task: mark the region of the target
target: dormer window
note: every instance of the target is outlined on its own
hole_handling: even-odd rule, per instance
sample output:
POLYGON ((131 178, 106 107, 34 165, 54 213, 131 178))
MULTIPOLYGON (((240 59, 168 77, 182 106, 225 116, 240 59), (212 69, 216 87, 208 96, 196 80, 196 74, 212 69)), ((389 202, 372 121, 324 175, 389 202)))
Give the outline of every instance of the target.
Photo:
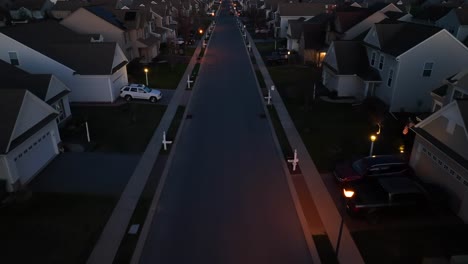
POLYGON ((424 66, 423 73, 423 77, 430 77, 432 73, 433 65, 435 63, 430 62, 426 62, 424 66))

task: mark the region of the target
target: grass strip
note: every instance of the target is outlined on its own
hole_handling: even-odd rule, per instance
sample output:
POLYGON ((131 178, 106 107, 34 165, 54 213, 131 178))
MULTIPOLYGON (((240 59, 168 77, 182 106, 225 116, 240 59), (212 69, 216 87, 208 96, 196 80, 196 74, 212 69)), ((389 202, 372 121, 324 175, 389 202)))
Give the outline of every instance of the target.
POLYGON ((266 85, 262 74, 261 74, 260 70, 255 70, 255 73, 257 77, 258 83, 259 81, 260 88, 262 88, 262 90, 266 88, 266 85))
POLYGON ((315 245, 319 254, 320 259, 322 264, 337 264, 339 263, 336 257, 335 252, 331 243, 327 235, 314 235, 312 236, 315 245))
MULTIPOLYGON (((130 263, 133 253, 139 238, 140 233, 144 223, 154 195, 159 183, 162 172, 162 170, 158 172, 152 171, 148 180, 145 185, 144 189, 131 218, 129 225, 127 229, 128 230, 132 224, 140 223, 140 229, 138 233, 133 235, 129 234, 126 234, 120 245, 113 263, 116 264, 125 264, 130 263)), ((175 137, 182 121, 183 115, 186 107, 179 106, 168 130, 166 134, 168 140, 173 140, 175 137)), ((167 159, 167 155, 159 155, 156 163, 161 162, 165 163, 167 159)), ((160 154, 169 154, 171 149, 170 144, 167 151, 161 150, 160 154)), ((164 168, 164 165, 159 168, 164 168)))
POLYGON ((289 157, 293 154, 292 149, 289 144, 287 137, 283 128, 280 121, 275 108, 273 107, 275 106, 269 106, 268 109, 272 123, 274 128, 280 145, 283 153, 284 157, 289 157))

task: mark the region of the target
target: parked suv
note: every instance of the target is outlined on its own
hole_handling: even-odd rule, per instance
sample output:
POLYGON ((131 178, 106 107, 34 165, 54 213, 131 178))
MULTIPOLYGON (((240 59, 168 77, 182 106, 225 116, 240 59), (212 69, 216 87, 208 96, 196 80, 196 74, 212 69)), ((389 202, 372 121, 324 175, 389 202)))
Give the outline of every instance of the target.
POLYGON ((126 101, 130 101, 133 99, 144 99, 148 100, 153 103, 157 102, 158 101, 162 98, 162 92, 156 89, 153 89, 149 88, 142 84, 130 84, 121 88, 120 93, 120 97, 124 98, 126 101))
POLYGON ((342 163, 335 166, 334 173, 335 177, 338 182, 341 183, 356 181, 368 178, 373 178, 400 175, 411 175, 412 171, 408 164, 408 160, 406 156, 402 155, 382 155, 378 156, 372 156, 363 158, 351 163, 342 163))

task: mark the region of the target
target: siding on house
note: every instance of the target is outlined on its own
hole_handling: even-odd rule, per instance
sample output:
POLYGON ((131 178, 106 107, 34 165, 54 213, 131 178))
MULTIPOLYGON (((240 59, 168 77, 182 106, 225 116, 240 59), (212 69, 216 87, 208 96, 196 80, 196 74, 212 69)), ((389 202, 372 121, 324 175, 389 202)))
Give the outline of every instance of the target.
POLYGON ((399 68, 397 72, 397 78, 395 78, 395 91, 392 99, 390 111, 398 111, 403 108, 407 111, 417 112, 430 111, 432 108, 432 98, 430 94, 430 90, 439 85, 440 81, 456 73, 460 70, 468 66, 468 49, 448 32, 446 30, 442 30, 425 41, 421 43, 415 48, 399 56, 399 68), (434 62, 431 77, 422 77, 425 62, 434 62))

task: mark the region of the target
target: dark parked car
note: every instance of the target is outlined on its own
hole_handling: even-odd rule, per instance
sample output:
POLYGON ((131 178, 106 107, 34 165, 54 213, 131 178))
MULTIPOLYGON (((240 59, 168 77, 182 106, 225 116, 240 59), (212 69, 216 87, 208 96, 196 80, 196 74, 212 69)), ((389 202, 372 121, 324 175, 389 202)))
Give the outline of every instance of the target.
POLYGON ((345 196, 347 213, 353 216, 363 214, 377 210, 383 210, 407 208, 423 208, 430 205, 429 194, 423 186, 414 180, 403 177, 393 177, 389 178, 382 178, 374 180, 347 183, 343 190, 343 195, 345 196))
POLYGON ((288 60, 288 55, 281 54, 280 52, 272 52, 271 55, 266 56, 266 62, 271 65, 272 64, 282 64, 287 62, 288 60))
POLYGON ((408 163, 408 158, 404 155, 381 155, 377 156, 371 156, 363 158, 351 163, 347 162, 337 164, 334 170, 334 176, 339 183, 343 183, 361 180, 368 178, 373 178, 389 176, 406 175, 412 175, 412 171, 408 163))

